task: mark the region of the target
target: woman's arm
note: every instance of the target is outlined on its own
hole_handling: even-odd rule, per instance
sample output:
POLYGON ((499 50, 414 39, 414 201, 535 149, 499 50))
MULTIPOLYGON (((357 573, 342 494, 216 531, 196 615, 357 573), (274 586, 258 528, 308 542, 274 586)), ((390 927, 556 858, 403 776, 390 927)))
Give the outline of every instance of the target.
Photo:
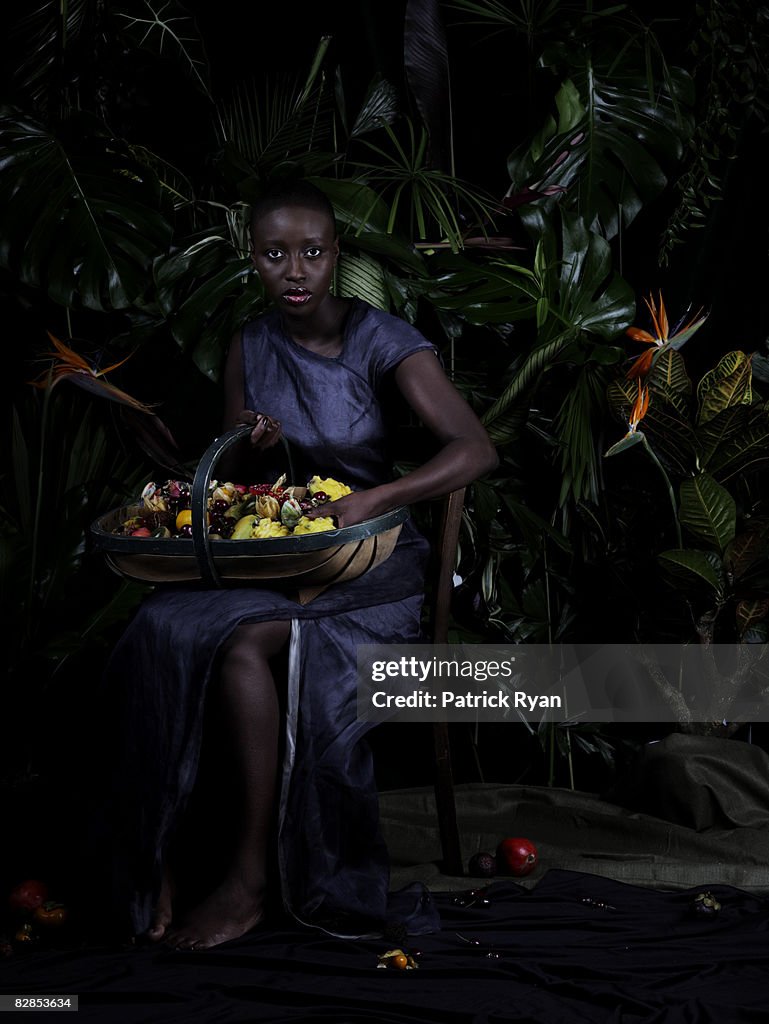
POLYGON ((416 414, 442 445, 440 451, 423 465, 397 480, 346 496, 332 503, 338 526, 349 525, 383 513, 401 505, 446 494, 473 481, 498 466, 498 457, 485 429, 475 414, 446 376, 435 354, 427 349, 408 356, 395 369, 395 383, 416 414))

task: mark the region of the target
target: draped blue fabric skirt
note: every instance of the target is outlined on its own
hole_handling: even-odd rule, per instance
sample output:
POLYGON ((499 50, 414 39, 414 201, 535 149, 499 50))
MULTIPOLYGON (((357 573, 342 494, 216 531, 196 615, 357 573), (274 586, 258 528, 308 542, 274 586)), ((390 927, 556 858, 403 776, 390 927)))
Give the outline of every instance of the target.
MULTIPOLYGON (((114 734, 112 796, 112 897, 116 909, 137 935, 148 929, 160 886, 163 861, 193 790, 199 766, 206 696, 220 648, 239 624, 276 620, 291 621, 284 759, 278 810, 278 857, 283 905, 297 919, 342 934, 371 934, 381 930, 387 916, 389 864, 378 826, 378 806, 371 755, 363 736, 370 726, 357 718, 356 651, 358 644, 419 641, 426 543, 408 521, 390 558, 364 577, 331 587, 304 607, 288 594, 262 586, 214 590, 186 586, 160 587, 145 601, 114 652, 105 675, 112 708, 114 734)), ((429 901, 417 899, 413 908, 398 916, 414 932, 431 930, 436 925, 429 901)))

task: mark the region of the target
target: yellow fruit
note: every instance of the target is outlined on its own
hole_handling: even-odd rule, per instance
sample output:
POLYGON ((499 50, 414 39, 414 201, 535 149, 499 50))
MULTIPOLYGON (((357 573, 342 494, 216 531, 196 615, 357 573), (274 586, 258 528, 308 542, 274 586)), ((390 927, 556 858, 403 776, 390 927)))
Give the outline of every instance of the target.
POLYGON ((315 474, 308 483, 308 491, 311 496, 320 491, 325 492, 332 501, 351 493, 350 487, 332 478, 323 479, 315 474))
POLYGON ((182 526, 191 525, 192 519, 192 513, 190 509, 182 509, 177 515, 175 524, 177 530, 180 530, 182 526))
POLYGON ((290 532, 288 528, 277 522, 270 519, 261 519, 258 524, 254 528, 252 535, 255 539, 266 539, 278 537, 289 536, 290 532))
POLYGON ((306 534, 326 531, 336 529, 335 523, 331 517, 320 517, 313 519, 303 516, 297 523, 293 529, 294 534, 306 534))
POLYGON ((231 537, 232 540, 249 539, 253 538, 253 527, 259 521, 256 515, 245 515, 237 523, 231 537))

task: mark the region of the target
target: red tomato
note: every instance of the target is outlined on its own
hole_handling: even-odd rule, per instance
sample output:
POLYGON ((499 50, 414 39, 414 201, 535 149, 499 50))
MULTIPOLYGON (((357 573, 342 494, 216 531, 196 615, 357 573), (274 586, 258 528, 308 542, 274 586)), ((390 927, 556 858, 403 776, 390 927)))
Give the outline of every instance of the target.
POLYGON ((11 892, 9 898, 9 904, 13 910, 33 910, 42 905, 48 897, 48 889, 44 882, 37 880, 26 880, 15 887, 11 892))
POLYGON ((538 859, 538 851, 532 842, 525 838, 505 838, 499 844, 497 850, 497 864, 510 874, 519 877, 529 874, 536 866, 538 859))

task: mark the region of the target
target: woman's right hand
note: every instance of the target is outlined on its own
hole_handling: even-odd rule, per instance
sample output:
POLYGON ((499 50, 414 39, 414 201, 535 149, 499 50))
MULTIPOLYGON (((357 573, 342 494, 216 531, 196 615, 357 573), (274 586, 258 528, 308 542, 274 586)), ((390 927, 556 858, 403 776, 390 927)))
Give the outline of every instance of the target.
POLYGON ((236 425, 243 425, 254 426, 248 438, 250 443, 256 449, 265 449, 271 447, 278 442, 282 435, 282 430, 280 422, 265 414, 243 409, 236 417, 236 425))

